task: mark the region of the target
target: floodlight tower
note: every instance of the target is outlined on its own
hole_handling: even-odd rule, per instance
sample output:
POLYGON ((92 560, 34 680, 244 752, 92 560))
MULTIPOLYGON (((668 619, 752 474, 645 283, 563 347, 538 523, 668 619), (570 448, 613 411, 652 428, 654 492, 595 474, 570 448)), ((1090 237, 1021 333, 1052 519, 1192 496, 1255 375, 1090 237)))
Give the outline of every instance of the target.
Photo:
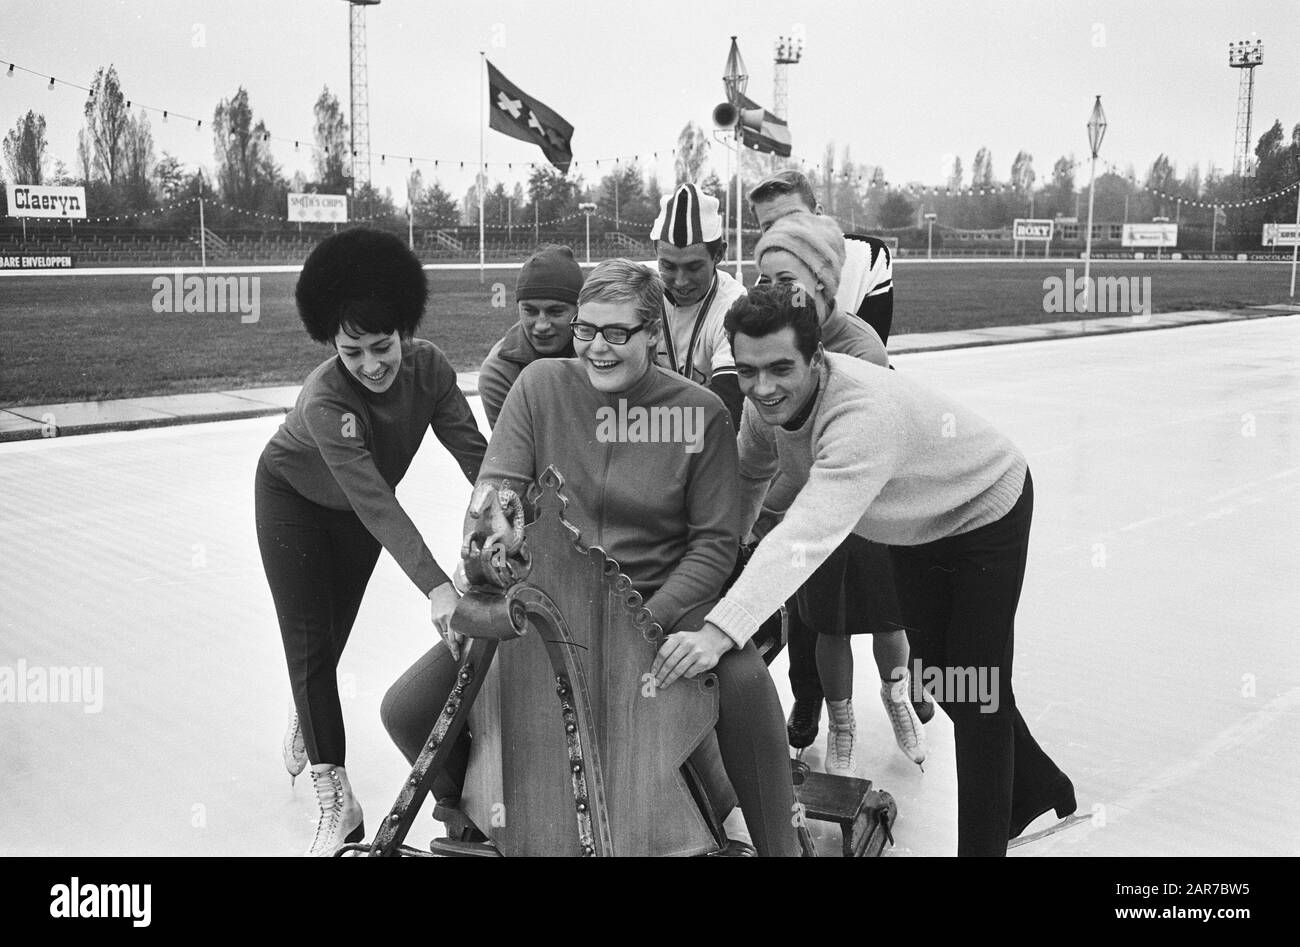
POLYGON ((1234 175, 1244 178, 1253 176, 1255 168, 1251 157, 1251 131, 1253 112, 1254 69, 1262 64, 1262 40, 1256 39, 1252 41, 1243 40, 1237 43, 1229 43, 1229 67, 1241 70, 1234 151, 1234 175))
MULTIPOLYGON (((783 35, 778 37, 775 45, 773 110, 775 115, 784 120, 788 120, 788 67, 800 62, 803 50, 803 38, 783 35)), ((771 158, 773 170, 775 170, 780 159, 774 153, 771 158)))
POLYGON ((350 78, 351 138, 353 193, 357 193, 362 186, 370 184, 368 93, 365 18, 365 7, 379 4, 381 0, 347 0, 350 7, 350 78))

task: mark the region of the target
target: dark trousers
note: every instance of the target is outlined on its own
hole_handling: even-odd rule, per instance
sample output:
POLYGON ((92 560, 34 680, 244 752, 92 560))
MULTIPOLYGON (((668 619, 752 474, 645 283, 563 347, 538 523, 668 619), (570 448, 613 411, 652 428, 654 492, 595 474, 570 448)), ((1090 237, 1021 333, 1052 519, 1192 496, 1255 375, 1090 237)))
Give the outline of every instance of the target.
POLYGON ((816 650, 817 630, 805 622, 798 607, 797 596, 787 601, 788 631, 789 676, 794 700, 814 702, 819 708, 824 696, 816 661, 816 650))
MULTIPOLYGON (((767 668, 751 642, 745 648, 724 653, 715 669, 720 689, 720 711, 716 728, 723 764, 736 793, 755 847, 760 855, 797 856, 800 851, 794 824, 795 800, 779 699, 767 668)), ((440 641, 391 686, 380 707, 384 726, 409 763, 414 763, 454 685, 457 663, 440 641)), ((471 742, 463 730, 447 768, 435 776, 433 787, 434 798, 459 798, 465 776, 471 742)))
POLYGON ((954 724, 958 786, 958 855, 1005 855, 1013 809, 1027 812, 1065 777, 1033 738, 1015 703, 1012 687, 1014 620, 1025 572, 1033 504, 1032 480, 1027 471, 1023 493, 1012 509, 998 521, 960 535, 913 547, 893 547, 896 584, 908 632, 912 663, 927 669, 974 668, 991 682, 993 668, 997 671, 997 704, 994 712, 970 694, 958 701, 953 693, 936 693, 937 702, 954 724))
POLYGON ((255 518, 261 558, 277 612, 295 705, 302 726, 308 757, 312 763, 345 764, 346 742, 336 674, 339 662, 381 547, 353 511, 338 511, 315 504, 300 495, 259 461, 255 482, 255 518))

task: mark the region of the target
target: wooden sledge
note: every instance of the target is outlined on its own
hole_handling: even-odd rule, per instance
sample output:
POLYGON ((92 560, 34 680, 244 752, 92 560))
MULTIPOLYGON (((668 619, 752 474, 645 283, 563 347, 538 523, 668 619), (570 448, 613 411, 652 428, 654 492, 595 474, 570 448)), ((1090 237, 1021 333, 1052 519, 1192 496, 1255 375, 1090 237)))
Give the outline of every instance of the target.
MULTIPOLYGON (((601 548, 582 546, 580 530, 566 520, 562 476, 550 466, 535 485, 534 521, 522 527, 522 509, 493 494, 483 500, 478 529, 467 541, 465 564, 471 587, 454 612, 452 626, 466 637, 455 687, 397 799, 372 842, 342 847, 371 855, 652 856, 752 854, 752 848, 727 840, 721 823, 738 802, 722 767, 714 730, 718 714, 718 685, 713 673, 658 689, 649 670, 665 634, 627 578, 601 548), (433 841, 431 852, 404 845, 403 840, 462 726, 474 736, 459 809, 440 807, 436 815, 447 824, 452 837, 433 841)), ((857 780, 865 805, 840 805, 828 814, 808 806, 809 813, 840 822, 845 829, 845 854, 876 854, 896 811, 886 793, 870 793, 870 782, 857 780)), ((713 603, 708 601, 681 620, 682 628, 696 628, 713 603)))

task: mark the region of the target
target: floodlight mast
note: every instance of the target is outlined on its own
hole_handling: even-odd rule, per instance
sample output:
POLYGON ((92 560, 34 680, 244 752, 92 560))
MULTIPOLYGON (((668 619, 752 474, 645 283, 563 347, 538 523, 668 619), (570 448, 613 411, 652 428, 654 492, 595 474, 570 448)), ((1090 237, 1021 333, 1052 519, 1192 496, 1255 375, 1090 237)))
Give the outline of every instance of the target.
POLYGON ((365 7, 378 5, 381 0, 345 0, 349 3, 350 103, 350 133, 352 187, 354 198, 363 185, 370 185, 370 154, 365 14, 365 7))
POLYGON ((1251 133, 1253 114, 1254 71, 1262 62, 1262 40, 1257 38, 1252 41, 1243 40, 1236 43, 1229 42, 1228 63, 1230 68, 1241 70, 1239 85, 1238 106, 1234 147, 1234 159, 1233 174, 1243 179, 1254 176, 1254 164, 1251 158, 1251 133))

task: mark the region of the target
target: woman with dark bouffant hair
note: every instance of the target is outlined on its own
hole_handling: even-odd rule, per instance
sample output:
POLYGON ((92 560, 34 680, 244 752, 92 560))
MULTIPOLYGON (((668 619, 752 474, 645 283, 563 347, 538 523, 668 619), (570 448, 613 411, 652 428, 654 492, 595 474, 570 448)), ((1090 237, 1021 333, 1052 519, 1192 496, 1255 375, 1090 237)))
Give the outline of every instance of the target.
POLYGON ((359 227, 326 237, 309 255, 296 286, 297 309, 310 337, 334 347, 335 354, 309 374, 295 405, 261 454, 255 480, 256 526, 261 555, 281 630, 295 706, 283 744, 285 766, 293 778, 309 764, 319 807, 318 825, 307 855, 328 855, 345 842, 363 838, 362 810, 352 791, 344 765, 346 744, 336 678, 337 667, 382 545, 430 602, 433 625, 444 634, 458 598, 448 575, 438 564, 393 492, 412 462, 428 427, 457 461, 469 483, 475 483, 486 446, 449 362, 438 347, 413 335, 424 314, 428 291, 421 263, 397 236, 359 227))

